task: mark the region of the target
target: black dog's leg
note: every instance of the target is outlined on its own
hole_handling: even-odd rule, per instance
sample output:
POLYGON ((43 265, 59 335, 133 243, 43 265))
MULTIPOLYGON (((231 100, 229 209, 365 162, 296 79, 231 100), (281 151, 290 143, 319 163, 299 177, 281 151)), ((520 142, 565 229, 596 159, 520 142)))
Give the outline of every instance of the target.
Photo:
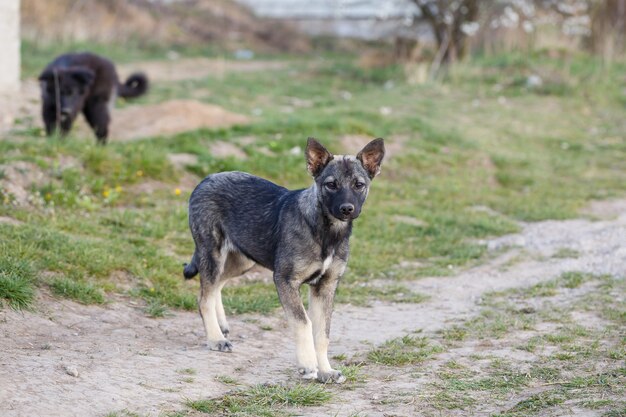
POLYGON ((339 271, 343 271, 345 267, 345 262, 339 261, 331 265, 329 269, 316 285, 312 285, 310 289, 309 306, 309 316, 311 316, 313 336, 318 366, 317 380, 324 383, 329 382, 341 383, 345 381, 345 377, 338 371, 331 368, 327 354, 329 342, 330 325, 333 307, 333 302, 335 293, 339 280, 339 271))
POLYGON ((42 108, 42 117, 44 121, 47 136, 51 136, 54 132, 56 128, 56 108, 52 105, 48 105, 47 106, 45 102, 42 108))
POLYGON ((86 103, 84 108, 83 113, 89 124, 93 130, 97 138, 99 144, 104 145, 106 144, 108 135, 108 129, 110 121, 109 109, 107 101, 95 98, 86 103))
MULTIPOLYGON (((209 349, 226 352, 231 352, 233 347, 230 341, 226 339, 221 329, 218 316, 218 310, 221 306, 221 288, 224 284, 220 282, 224 267, 225 259, 225 255, 219 250, 211 239, 210 241, 196 241, 198 258, 197 260, 200 277, 201 287, 200 297, 198 302, 200 314, 202 318, 207 337, 209 349)), ((223 312, 223 306, 220 311, 223 312)))
POLYGON ((61 137, 62 136, 66 136, 69 132, 71 129, 73 122, 73 117, 71 116, 66 116, 66 118, 61 120, 59 124, 61 137))
POLYGON ((305 379, 313 379, 317 378, 317 361, 313 338, 312 322, 307 315, 301 300, 299 290, 300 283, 296 279, 291 279, 290 274, 285 271, 276 270, 274 274, 274 279, 278 292, 279 298, 285 312, 288 323, 295 335, 296 343, 296 356, 300 375, 305 379))

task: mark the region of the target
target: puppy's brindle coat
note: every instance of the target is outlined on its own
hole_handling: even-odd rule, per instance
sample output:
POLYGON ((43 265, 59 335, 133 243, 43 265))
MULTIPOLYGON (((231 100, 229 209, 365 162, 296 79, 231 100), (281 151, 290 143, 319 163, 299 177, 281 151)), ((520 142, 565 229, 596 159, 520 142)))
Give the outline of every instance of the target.
POLYGON ((232 345, 226 338, 229 332, 221 297, 221 291, 227 279, 244 273, 256 263, 274 271, 274 281, 288 321, 295 334, 297 345, 296 353, 299 372, 306 379, 316 378, 322 382, 342 382, 346 379, 340 372, 331 368, 327 355, 333 299, 340 278, 344 272, 349 254, 349 240, 353 220, 358 217, 368 193, 370 182, 379 172, 385 151, 383 139, 374 139, 355 156, 334 156, 313 138, 309 138, 305 153, 308 171, 314 177, 314 184, 307 189, 291 191, 260 178, 241 172, 226 172, 209 175, 194 189, 189 202, 189 224, 195 243, 195 252, 189 265, 185 265, 184 276, 190 279, 199 272, 201 281, 199 308, 211 350, 232 351, 232 345), (311 285, 308 314, 304 309, 298 288, 305 283, 311 285))

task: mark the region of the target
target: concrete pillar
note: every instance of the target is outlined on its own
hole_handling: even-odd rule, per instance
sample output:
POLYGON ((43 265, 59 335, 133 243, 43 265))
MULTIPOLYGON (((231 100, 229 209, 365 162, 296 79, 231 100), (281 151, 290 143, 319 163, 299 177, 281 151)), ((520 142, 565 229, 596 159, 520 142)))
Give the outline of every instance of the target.
POLYGON ((20 38, 19 34, 20 20, 20 0, 0 0, 0 92, 15 92, 20 90, 20 38))

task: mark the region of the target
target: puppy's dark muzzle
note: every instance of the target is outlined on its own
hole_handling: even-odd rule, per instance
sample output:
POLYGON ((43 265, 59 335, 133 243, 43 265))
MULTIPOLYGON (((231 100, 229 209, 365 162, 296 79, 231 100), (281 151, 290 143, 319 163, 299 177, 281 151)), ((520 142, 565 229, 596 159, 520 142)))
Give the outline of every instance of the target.
POLYGON ((350 216, 354 213, 355 209, 355 208, 353 204, 345 203, 340 206, 340 210, 342 215, 346 216, 350 216))
POLYGON ((339 216, 335 216, 340 220, 345 221, 352 220, 357 218, 359 214, 356 210, 355 206, 353 204, 347 203, 343 203, 339 208, 339 216))

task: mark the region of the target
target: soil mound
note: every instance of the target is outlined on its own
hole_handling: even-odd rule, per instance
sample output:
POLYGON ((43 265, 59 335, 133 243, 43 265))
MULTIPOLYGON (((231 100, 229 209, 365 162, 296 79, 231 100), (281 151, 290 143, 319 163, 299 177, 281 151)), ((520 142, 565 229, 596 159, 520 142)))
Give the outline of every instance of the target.
POLYGON ((111 141, 122 140, 131 140, 153 136, 173 134, 201 128, 222 128, 240 124, 245 124, 249 122, 249 118, 243 115, 230 112, 218 106, 207 104, 192 100, 172 100, 157 104, 129 107, 122 109, 117 109, 113 111, 110 137, 111 141))

